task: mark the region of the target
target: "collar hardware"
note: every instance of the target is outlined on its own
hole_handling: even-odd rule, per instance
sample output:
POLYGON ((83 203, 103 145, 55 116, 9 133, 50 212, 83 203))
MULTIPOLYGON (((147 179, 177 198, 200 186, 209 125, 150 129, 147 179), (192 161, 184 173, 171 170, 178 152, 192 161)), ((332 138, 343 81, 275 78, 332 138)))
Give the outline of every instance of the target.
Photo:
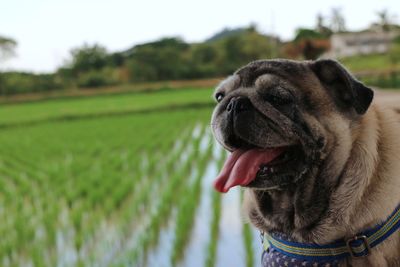
POLYGON ((289 237, 284 234, 275 232, 262 232, 264 249, 266 252, 268 248, 270 248, 292 259, 318 262, 322 262, 338 260, 342 260, 349 257, 356 258, 366 257, 372 253, 372 248, 377 246, 400 229, 400 205, 398 205, 390 216, 384 221, 371 228, 357 234, 353 237, 349 239, 340 239, 328 244, 321 245, 313 243, 301 243, 292 241, 289 237))
POLYGON ((347 240, 346 243, 348 249, 350 254, 353 258, 359 258, 368 256, 371 252, 371 248, 369 244, 369 242, 367 236, 363 235, 358 235, 360 236, 355 236, 352 238, 347 240), (356 242, 357 241, 362 241, 362 246, 363 244, 364 248, 361 252, 357 253, 355 249, 360 247, 360 245, 353 246, 352 243, 356 242))

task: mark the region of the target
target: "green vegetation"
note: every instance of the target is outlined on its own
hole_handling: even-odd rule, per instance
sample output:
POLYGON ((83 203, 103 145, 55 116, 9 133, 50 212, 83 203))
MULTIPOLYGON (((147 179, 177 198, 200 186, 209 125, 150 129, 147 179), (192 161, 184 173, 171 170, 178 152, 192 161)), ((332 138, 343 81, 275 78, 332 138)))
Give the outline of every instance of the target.
MULTIPOLYGON (((316 59, 335 49, 330 39, 332 34, 351 33, 346 27, 345 19, 340 8, 332 8, 330 14, 326 16, 317 13, 315 27, 309 28, 300 27, 296 29, 293 39, 284 42, 278 36, 265 34, 258 30, 255 24, 244 27, 231 29, 226 28, 202 42, 196 43, 190 43, 177 36, 164 37, 150 42, 138 44, 124 51, 109 52, 102 44, 85 44, 71 49, 69 59, 53 73, 43 74, 20 72, 0 72, 0 95, 4 96, 32 92, 46 92, 62 90, 72 90, 93 89, 110 86, 135 84, 145 82, 199 79, 224 76, 231 73, 241 66, 255 60, 273 58, 306 59, 316 59)), ((398 76, 399 72, 399 38, 391 38, 390 45, 391 49, 382 55, 355 56, 341 60, 359 75, 369 76, 377 71, 382 72, 390 71, 390 75, 386 74, 373 75, 373 79, 366 79, 375 85, 390 86, 398 86, 400 82, 397 77, 393 78, 393 73, 398 76)), ((395 37, 399 35, 400 27, 391 20, 391 16, 387 10, 381 10, 373 23, 360 32, 388 32, 395 37)), ((16 41, 10 38, 0 37, 0 62, 15 55, 16 41)), ((367 41, 367 45, 374 41, 367 41)))
MULTIPOLYGON (((210 221, 207 246, 205 250, 204 265, 214 266, 218 255, 219 229, 221 213, 221 194, 212 190, 211 186, 205 190, 204 181, 207 167, 215 162, 221 167, 225 153, 215 155, 215 148, 208 125, 211 112, 211 89, 184 89, 178 90, 162 90, 149 93, 135 93, 59 99, 3 105, 0 114, 0 218, 0 260, 4 267, 31 265, 37 267, 56 266, 62 262, 69 266, 96 266, 100 263, 109 266, 146 266, 146 261, 160 240, 160 232, 170 226, 172 235, 170 255, 163 261, 170 266, 177 266, 185 256, 185 249, 193 240, 192 234, 199 203, 203 197, 210 198, 209 211, 210 221)), ((242 235, 249 235, 248 228, 242 235)), ((253 263, 248 260, 247 267, 253 263)))
POLYGON ((210 235, 210 239, 207 250, 206 266, 209 267, 213 267, 215 264, 217 252, 217 247, 218 241, 217 243, 219 232, 219 222, 221 215, 221 196, 218 192, 214 191, 210 194, 212 194, 212 205, 213 209, 212 218, 210 235))
POLYGON ((392 53, 382 54, 374 54, 350 57, 339 60, 350 70, 355 73, 358 78, 365 83, 369 85, 384 88, 400 88, 400 58, 398 58, 398 51, 400 45, 396 43, 391 48, 392 53))
MULTIPOLYGON (((14 262, 24 255, 32 255, 34 248, 41 244, 43 249, 55 246, 57 232, 63 229, 62 224, 73 228, 75 249, 79 251, 85 247, 98 226, 99 219, 116 220, 118 210, 141 183, 140 158, 144 155, 149 155, 149 164, 158 164, 152 160, 159 160, 159 153, 166 153, 179 135, 179 129, 188 128, 200 119, 208 117, 208 113, 191 111, 185 113, 171 112, 163 116, 159 114, 137 115, 115 118, 103 118, 89 121, 59 122, 21 128, 3 130, 0 135, 1 149, 2 202, 3 206, 1 230, 4 238, 0 242, 0 258, 8 257, 14 262), (36 232, 43 226, 44 233, 38 236, 36 232), (68 214, 66 219, 60 218, 63 212, 68 214), (172 133, 168 136, 164 136, 163 131, 172 133), (187 118, 191 118, 189 124, 187 118)), ((50 252, 50 257, 47 266, 53 265, 56 256, 50 252)), ((155 189, 148 187, 146 194, 155 189)), ((182 176, 178 175, 176 179, 180 180, 182 176)), ((142 205, 139 201, 135 205, 142 205)))
POLYGON ((389 71, 392 69, 400 69, 400 61, 393 64, 392 59, 390 54, 371 54, 369 55, 364 55, 356 56, 345 58, 340 59, 340 62, 346 66, 350 70, 354 72, 377 71, 389 71))
POLYGON ((86 44, 71 50, 70 59, 54 73, 48 74, 38 74, 18 72, 6 72, 0 73, 0 95, 8 95, 31 92, 45 92, 54 90, 80 88, 84 89, 105 86, 143 82, 148 81, 185 80, 223 76, 232 72, 239 66, 256 59, 277 56, 277 39, 260 33, 255 27, 247 27, 221 38, 217 38, 203 43, 188 43, 177 37, 164 38, 151 42, 137 45, 125 51, 110 53, 102 46, 98 44, 90 45, 86 44))
POLYGON ((52 74, 35 74, 23 72, 8 72, 6 73, 0 73, 0 95, 10 95, 19 93, 40 92, 51 91, 61 89, 65 86, 52 74))
POLYGON ((17 43, 14 39, 7 37, 4 36, 0 36, 0 61, 4 60, 15 55, 15 49, 17 45, 17 43))
MULTIPOLYGON (((253 239, 252 234, 251 227, 249 223, 245 223, 242 228, 244 245, 246 256, 246 266, 249 267, 254 266, 254 255, 252 243, 253 239)), ((243 191, 241 191, 241 197, 243 200, 244 193, 243 195, 243 191)))
MULTIPOLYGON (((200 138, 197 138, 193 144, 192 157, 188 157, 189 162, 196 160, 198 172, 193 181, 188 180, 188 184, 181 199, 180 204, 177 208, 177 212, 175 234, 175 238, 173 247, 173 251, 171 255, 171 261, 173 266, 177 265, 178 261, 182 258, 185 247, 189 240, 196 213, 196 208, 201 196, 202 177, 204 177, 204 172, 211 156, 213 146, 208 146, 201 156, 200 138)), ((203 136, 206 134, 205 129, 199 136, 203 136)))
POLYGON ((243 225, 243 232, 244 244, 246 255, 246 266, 249 267, 254 266, 254 255, 252 243, 252 236, 251 227, 253 227, 248 224, 250 223, 247 223, 243 225))
MULTIPOLYGON (((215 263, 217 255, 217 247, 219 235, 219 221, 221 217, 221 194, 216 191, 211 191, 211 201, 212 213, 210 229, 210 240, 207 247, 207 254, 205 266, 207 267, 211 267, 215 266, 215 263)), ((218 160, 217 165, 218 169, 221 169, 225 160, 224 155, 220 155, 222 156, 218 160)))
POLYGON ((143 93, 117 94, 77 98, 62 98, 49 101, 42 101, 12 104, 3 105, 0 111, 0 128, 9 125, 15 125, 36 122, 62 119, 66 120, 74 118, 124 114, 146 110, 169 108, 189 104, 193 105, 198 104, 208 104, 213 102, 212 96, 212 89, 198 89, 190 88, 183 90, 162 90, 155 93, 143 93))

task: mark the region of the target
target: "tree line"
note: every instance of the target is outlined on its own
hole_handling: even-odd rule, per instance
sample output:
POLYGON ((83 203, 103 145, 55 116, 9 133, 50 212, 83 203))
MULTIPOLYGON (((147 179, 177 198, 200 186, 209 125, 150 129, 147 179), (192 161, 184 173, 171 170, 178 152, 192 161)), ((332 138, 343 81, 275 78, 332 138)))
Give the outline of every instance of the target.
MULTIPOLYGON (((163 38, 156 41, 138 45, 126 51, 110 53, 104 46, 97 44, 87 44, 71 50, 69 61, 52 74, 38 74, 15 72, 2 73, 0 83, 0 94, 8 94, 54 90, 73 87, 84 88, 93 88, 128 83, 154 81, 192 79, 223 76, 233 72, 237 67, 256 59, 278 57, 296 57, 305 49, 307 53, 299 56, 315 57, 326 50, 326 46, 314 48, 303 44, 298 40, 303 48, 291 47, 286 51, 282 50, 282 44, 278 38, 260 33, 253 25, 247 28, 232 30, 225 30, 209 40, 202 43, 188 43, 177 37, 163 38)), ((299 34, 306 35, 311 32, 306 31, 299 34)))
MULTIPOLYGON (((246 28, 230 29, 225 29, 202 43, 189 43, 178 37, 163 38, 153 42, 137 45, 125 51, 117 52, 110 52, 103 46, 99 44, 86 44, 71 50, 69 60, 52 74, 38 74, 18 72, 6 72, 0 73, 0 94, 4 95, 28 92, 48 91, 69 88, 94 88, 122 84, 140 82, 170 80, 183 80, 224 76, 231 73, 240 66, 256 59, 279 57, 295 59, 315 59, 330 48, 329 38, 332 33, 346 30, 343 17, 338 9, 333 9, 331 22, 328 27, 323 16, 318 15, 316 27, 312 29, 306 28, 298 29, 293 40, 288 42, 282 42, 278 37, 263 34, 253 24, 246 28)), ((13 39, 0 37, 0 56, 7 57, 13 56, 13 49, 17 44, 13 39)), ((381 13, 380 17, 383 21, 386 15, 381 13)))

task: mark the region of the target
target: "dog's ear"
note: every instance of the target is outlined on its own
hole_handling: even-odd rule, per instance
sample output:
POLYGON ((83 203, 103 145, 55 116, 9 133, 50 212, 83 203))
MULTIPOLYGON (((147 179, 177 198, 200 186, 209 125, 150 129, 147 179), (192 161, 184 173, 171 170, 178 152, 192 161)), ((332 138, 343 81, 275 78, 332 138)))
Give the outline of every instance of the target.
POLYGON ((359 114, 363 114, 366 112, 372 101, 374 93, 371 89, 365 86, 351 75, 341 64, 336 61, 328 59, 324 59, 322 60, 318 60, 311 63, 310 67, 319 79, 324 87, 328 90, 338 106, 345 109, 352 108, 359 114))

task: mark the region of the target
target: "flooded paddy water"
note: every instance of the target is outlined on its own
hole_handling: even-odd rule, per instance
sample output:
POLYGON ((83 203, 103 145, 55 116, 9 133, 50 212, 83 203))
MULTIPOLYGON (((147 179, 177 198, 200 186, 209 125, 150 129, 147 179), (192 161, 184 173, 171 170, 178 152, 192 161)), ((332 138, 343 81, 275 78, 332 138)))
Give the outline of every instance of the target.
POLYGON ((83 121, 55 122, 4 129, 0 134, 0 173, 2 185, 0 195, 0 234, 0 265, 5 267, 18 266, 55 266, 59 267, 80 266, 119 266, 156 267, 188 266, 192 267, 259 266, 262 248, 258 234, 253 227, 245 227, 245 220, 241 210, 241 188, 235 188, 226 194, 217 193, 213 188, 212 184, 227 154, 213 139, 208 123, 210 111, 206 109, 198 111, 159 113, 102 118, 83 121), (245 238, 246 231, 250 231, 250 240, 245 238))

